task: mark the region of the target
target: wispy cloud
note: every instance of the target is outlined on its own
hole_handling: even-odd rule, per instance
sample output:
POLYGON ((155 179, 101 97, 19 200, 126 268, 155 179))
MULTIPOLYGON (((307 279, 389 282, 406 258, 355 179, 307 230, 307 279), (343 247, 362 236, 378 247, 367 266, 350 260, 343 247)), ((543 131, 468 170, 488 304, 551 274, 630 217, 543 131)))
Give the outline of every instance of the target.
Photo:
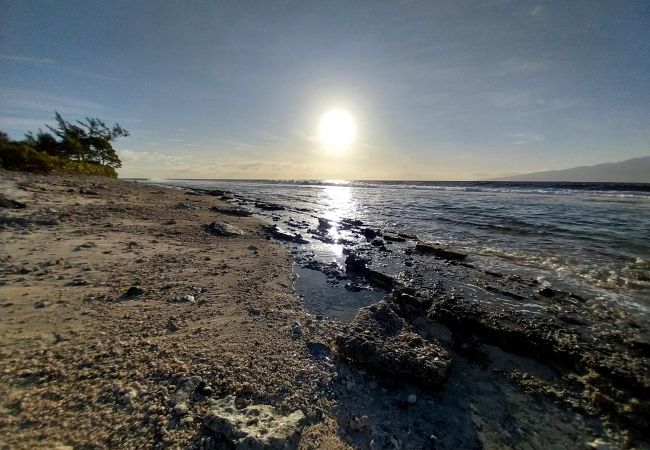
POLYGON ((563 101, 557 100, 550 103, 546 106, 531 110, 520 113, 515 116, 517 118, 521 118, 533 115, 562 110, 573 107, 579 103, 579 100, 567 101, 563 101))
POLYGON ((500 64, 500 69, 497 73, 497 76, 506 76, 514 74, 526 74, 547 72, 553 68, 553 62, 549 59, 542 58, 534 59, 508 58, 507 60, 500 64))
POLYGON ((84 114, 93 113, 102 109, 99 104, 83 99, 46 94, 42 92, 17 89, 12 89, 0 88, 0 97, 2 100, 2 109, 6 111, 26 111, 52 114, 57 111, 63 114, 84 114))
POLYGON ((10 61, 15 63, 39 65, 45 66, 49 69, 65 72, 81 76, 106 80, 113 81, 118 81, 118 79, 104 74, 80 70, 69 66, 60 64, 54 59, 47 57, 33 57, 17 55, 10 55, 0 54, 0 60, 10 61))
POLYGON ((32 118, 11 116, 0 116, 0 128, 4 130, 19 130, 22 132, 26 132, 30 130, 35 130, 39 128, 44 128, 46 121, 32 118))
POLYGON ((527 133, 521 132, 519 133, 505 133, 504 136, 511 140, 511 145, 515 145, 520 146, 526 145, 543 142, 545 140, 543 136, 535 133, 527 133))
POLYGON ((19 63, 38 64, 54 64, 55 60, 48 58, 39 58, 20 56, 8 55, 0 54, 0 59, 3 60, 15 62, 19 63))

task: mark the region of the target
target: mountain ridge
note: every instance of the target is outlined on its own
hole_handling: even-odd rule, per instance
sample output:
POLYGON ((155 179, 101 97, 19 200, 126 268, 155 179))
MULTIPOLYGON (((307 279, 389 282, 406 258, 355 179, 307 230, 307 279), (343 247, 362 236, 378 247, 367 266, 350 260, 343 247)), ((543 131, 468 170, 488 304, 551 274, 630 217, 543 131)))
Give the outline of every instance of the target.
POLYGON ((587 166, 581 166, 565 169, 541 171, 489 179, 489 181, 527 181, 588 182, 616 182, 639 183, 650 183, 650 156, 645 156, 617 162, 599 164, 587 166))

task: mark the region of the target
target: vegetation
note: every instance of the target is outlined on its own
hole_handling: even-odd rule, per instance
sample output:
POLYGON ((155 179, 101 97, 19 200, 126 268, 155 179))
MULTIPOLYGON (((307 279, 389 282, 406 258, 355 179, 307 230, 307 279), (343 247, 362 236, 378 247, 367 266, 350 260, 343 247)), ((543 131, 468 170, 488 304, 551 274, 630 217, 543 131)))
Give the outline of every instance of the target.
POLYGON ((23 141, 11 141, 6 133, 0 131, 0 167, 10 170, 17 170, 41 173, 69 173, 117 177, 116 169, 123 166, 111 142, 117 138, 129 136, 129 132, 118 124, 110 128, 99 118, 87 118, 83 121, 77 121, 73 124, 64 120, 57 111, 55 118, 57 123, 56 127, 47 126, 49 132, 39 129, 37 133, 28 132, 23 141))

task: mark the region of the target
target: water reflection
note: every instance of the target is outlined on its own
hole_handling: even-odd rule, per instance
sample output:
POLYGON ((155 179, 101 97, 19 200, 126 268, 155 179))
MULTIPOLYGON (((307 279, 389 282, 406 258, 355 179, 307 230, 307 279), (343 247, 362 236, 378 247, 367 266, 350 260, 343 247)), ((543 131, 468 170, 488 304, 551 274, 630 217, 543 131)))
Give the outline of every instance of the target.
POLYGON ((326 208, 326 213, 325 218, 331 221, 339 221, 344 217, 353 218, 358 203, 354 199, 352 189, 348 186, 339 186, 327 186, 323 187, 323 198, 326 208))
MULTIPOLYGON (((336 224, 344 218, 354 218, 356 214, 357 204, 353 196, 352 190, 350 187, 342 185, 331 185, 323 187, 322 196, 325 207, 325 217, 333 225, 328 231, 329 236, 336 242, 342 237, 340 232, 336 224)), ((330 249, 334 256, 340 258, 343 254, 343 245, 339 244, 331 244, 330 249)))

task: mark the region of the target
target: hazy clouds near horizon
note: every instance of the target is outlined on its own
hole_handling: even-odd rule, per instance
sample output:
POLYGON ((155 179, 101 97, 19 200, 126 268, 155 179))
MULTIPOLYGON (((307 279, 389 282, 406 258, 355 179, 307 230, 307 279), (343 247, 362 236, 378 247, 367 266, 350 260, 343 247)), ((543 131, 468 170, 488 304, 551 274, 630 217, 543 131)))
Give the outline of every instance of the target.
POLYGON ((133 136, 115 143, 124 162, 122 176, 391 179, 473 179, 622 160, 650 154, 650 2, 593 1, 549 2, 533 1, 331 1, 217 2, 205 0, 186 4, 172 1, 52 2, 4 0, 0 22, 0 128, 17 138, 51 120, 56 109, 69 119, 94 116, 121 123, 133 136), (355 117, 359 135, 348 151, 328 152, 315 138, 319 116, 332 107, 345 108, 355 117))

